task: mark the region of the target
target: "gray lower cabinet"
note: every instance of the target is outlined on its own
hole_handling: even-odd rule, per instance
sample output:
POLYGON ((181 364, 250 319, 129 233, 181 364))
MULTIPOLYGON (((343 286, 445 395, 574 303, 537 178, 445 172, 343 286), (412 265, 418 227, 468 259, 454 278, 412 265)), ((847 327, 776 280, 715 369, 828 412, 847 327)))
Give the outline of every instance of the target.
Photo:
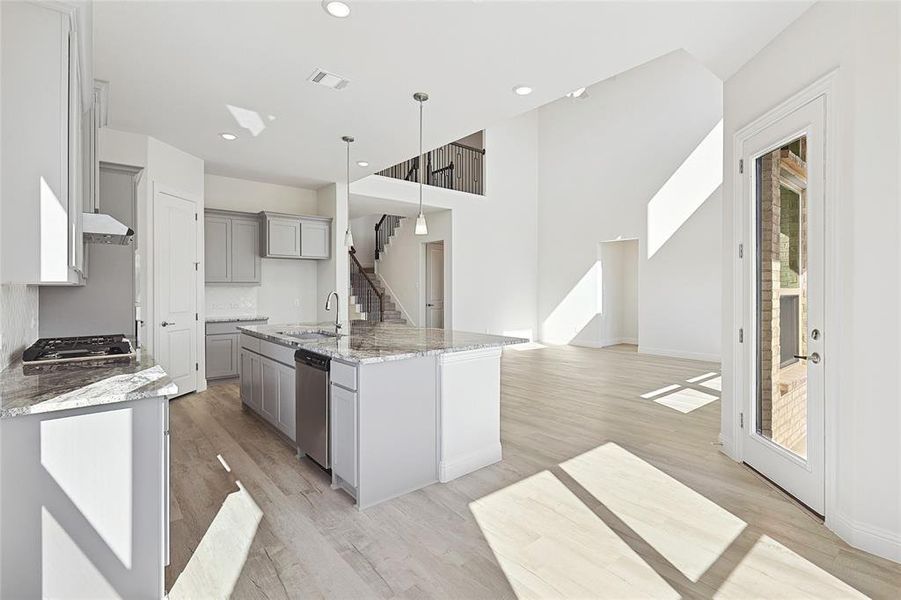
POLYGON ((247 320, 231 322, 218 322, 206 323, 206 376, 207 380, 237 377, 241 371, 240 356, 240 333, 237 327, 241 326, 265 324, 268 320, 247 320))
POLYGON ((260 249, 263 256, 269 258, 326 259, 330 256, 329 246, 331 237, 331 219, 324 217, 296 215, 263 211, 259 216, 262 229, 262 241, 260 249))
POLYGON ((356 414, 357 394, 338 385, 332 384, 330 398, 331 438, 331 466, 334 475, 342 480, 352 488, 356 488, 358 484, 356 452, 356 414))
POLYGON ((259 284, 261 279, 260 232, 260 222, 257 215, 232 211, 210 209, 205 211, 204 227, 205 267, 205 282, 212 284, 224 283, 239 284, 259 284))
POLYGON ((239 351, 240 371, 240 394, 243 403, 283 433, 292 441, 296 441, 296 427, 295 368, 271 357, 260 354, 261 348, 258 340, 245 335, 239 351))

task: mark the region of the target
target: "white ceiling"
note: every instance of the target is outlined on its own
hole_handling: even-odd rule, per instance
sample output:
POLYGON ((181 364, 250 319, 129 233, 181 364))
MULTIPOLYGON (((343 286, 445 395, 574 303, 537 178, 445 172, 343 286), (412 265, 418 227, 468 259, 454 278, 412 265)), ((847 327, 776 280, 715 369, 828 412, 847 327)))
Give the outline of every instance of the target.
POLYGON ((433 98, 426 104, 425 146, 437 146, 557 99, 572 89, 588 85, 682 47, 724 80, 808 7, 809 2, 381 2, 348 0, 353 12, 347 20, 330 17, 317 2, 94 2, 95 77, 110 81, 110 126, 151 135, 206 160, 207 172, 311 188, 344 178, 344 133, 356 136, 352 157, 370 161, 367 169, 352 165, 353 180, 417 154, 417 108, 411 93, 426 90, 433 98), (316 86, 305 80, 317 66, 350 78, 351 83, 342 92, 316 86), (254 111, 265 128, 255 136, 238 125, 226 105, 254 111), (526 83, 536 90, 528 97, 515 96, 512 87, 526 83), (236 132, 240 139, 228 143, 217 136, 220 131, 236 132))

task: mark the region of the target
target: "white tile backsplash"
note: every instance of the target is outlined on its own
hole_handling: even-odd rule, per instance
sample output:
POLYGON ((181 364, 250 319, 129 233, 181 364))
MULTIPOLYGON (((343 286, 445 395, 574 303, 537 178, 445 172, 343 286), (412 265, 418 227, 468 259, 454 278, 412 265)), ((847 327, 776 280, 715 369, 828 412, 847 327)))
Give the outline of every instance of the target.
POLYGON ((38 287, 18 284, 5 284, 0 287, 0 369, 7 367, 12 361, 20 355, 25 348, 33 343, 38 338, 38 287))
POLYGON ((205 293, 206 317, 250 315, 258 312, 258 286, 232 286, 206 285, 205 293))

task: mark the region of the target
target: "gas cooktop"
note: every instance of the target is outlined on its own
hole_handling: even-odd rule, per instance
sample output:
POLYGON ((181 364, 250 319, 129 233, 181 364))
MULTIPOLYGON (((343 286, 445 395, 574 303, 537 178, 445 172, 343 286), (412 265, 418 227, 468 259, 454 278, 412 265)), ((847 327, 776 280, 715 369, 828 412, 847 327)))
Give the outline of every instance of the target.
POLYGON ((129 339, 121 334, 105 335, 78 337, 42 338, 24 351, 22 359, 25 365, 60 363, 80 361, 100 361, 105 362, 122 360, 126 361, 131 359, 136 353, 129 339))

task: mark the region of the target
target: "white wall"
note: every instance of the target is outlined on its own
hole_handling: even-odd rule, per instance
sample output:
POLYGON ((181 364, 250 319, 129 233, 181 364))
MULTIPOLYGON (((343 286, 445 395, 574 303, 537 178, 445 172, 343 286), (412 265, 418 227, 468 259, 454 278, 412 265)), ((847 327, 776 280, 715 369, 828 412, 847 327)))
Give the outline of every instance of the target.
MULTIPOLYGON (((260 315, 269 317, 269 323, 292 323, 316 321, 318 317, 317 268, 316 261, 263 258, 261 262, 261 284, 257 286, 233 286, 214 284, 206 286, 206 316, 237 316, 260 315)), ((314 190, 206 174, 205 179, 205 207, 254 213, 264 210, 294 214, 316 215, 318 210, 318 201, 314 190)))
MULTIPOLYGON (((452 211, 444 210, 427 214, 428 234, 423 236, 414 235, 415 217, 404 218, 379 260, 376 268, 379 275, 389 289, 389 293, 408 322, 414 326, 425 327, 424 294, 425 258, 425 243, 444 240, 445 314, 453 312, 451 271, 453 262, 452 258, 453 250, 452 211)), ((454 326, 451 319, 444 324, 449 329, 454 326)))
POLYGON ((349 219, 356 252, 356 256, 360 263, 365 267, 372 267, 374 263, 375 239, 375 226, 381 218, 383 214, 372 214, 349 219))
MULTIPOLYGON (((726 148, 723 221, 724 247, 732 249, 738 241, 732 237, 734 211, 740 200, 732 196, 737 157, 732 156, 733 132, 837 67, 837 96, 828 108, 835 111, 836 127, 826 135, 836 154, 834 165, 827 165, 827 174, 835 183, 835 195, 825 201, 835 229, 827 235, 827 255, 836 257, 827 267, 827 286, 834 281, 835 297, 827 297, 827 322, 823 331, 829 352, 824 357, 827 381, 827 473, 831 473, 832 485, 827 481, 826 524, 853 545, 901 561, 901 413, 899 377, 901 362, 898 346, 901 260, 898 234, 899 226, 899 32, 901 17, 896 3, 817 3, 726 82, 724 100, 726 148), (828 421, 830 406, 836 411, 828 421)), ((734 368, 731 351, 724 353, 723 370, 722 434, 725 450, 734 454, 733 424, 736 420, 736 400, 731 390, 734 368)), ((738 345, 734 335, 741 324, 732 321, 734 254, 728 252, 723 255, 723 347, 731 349, 738 345)))
POLYGON ((299 214, 316 215, 318 210, 317 194, 314 190, 209 174, 204 174, 207 208, 213 208, 251 212, 267 211, 299 214))
MULTIPOLYGON (((534 111, 490 127, 485 131, 486 157, 486 196, 481 196, 430 187, 425 188, 425 205, 443 209, 452 209, 452 237, 449 252, 452 256, 450 270, 451 306, 445 313, 446 323, 457 330, 494 333, 515 332, 527 337, 535 336, 536 322, 535 300, 537 291, 536 265, 537 257, 536 235, 537 227, 537 115, 534 111)), ((402 202, 412 207, 418 202, 418 187, 413 183, 371 175, 350 185, 355 196, 402 202)))
POLYGON ((552 343, 567 343, 582 332, 581 343, 604 344, 599 331, 582 331, 596 316, 596 307, 582 286, 591 287, 598 241, 622 238, 640 239, 639 351, 714 360, 720 359, 720 309, 721 195, 720 191, 722 146, 716 132, 722 116, 722 82, 684 51, 670 54, 590 87, 588 98, 559 100, 539 109, 538 308, 542 339, 552 343))
POLYGON ((349 274, 348 248, 344 247, 345 232, 348 226, 348 217, 347 186, 343 183, 336 183, 317 190, 317 206, 319 215, 332 218, 332 230, 330 256, 328 260, 317 260, 317 313, 319 322, 333 322, 336 316, 334 304, 331 312, 324 310, 326 296, 333 291, 338 292, 340 300, 337 304, 341 321, 347 321, 349 274))

